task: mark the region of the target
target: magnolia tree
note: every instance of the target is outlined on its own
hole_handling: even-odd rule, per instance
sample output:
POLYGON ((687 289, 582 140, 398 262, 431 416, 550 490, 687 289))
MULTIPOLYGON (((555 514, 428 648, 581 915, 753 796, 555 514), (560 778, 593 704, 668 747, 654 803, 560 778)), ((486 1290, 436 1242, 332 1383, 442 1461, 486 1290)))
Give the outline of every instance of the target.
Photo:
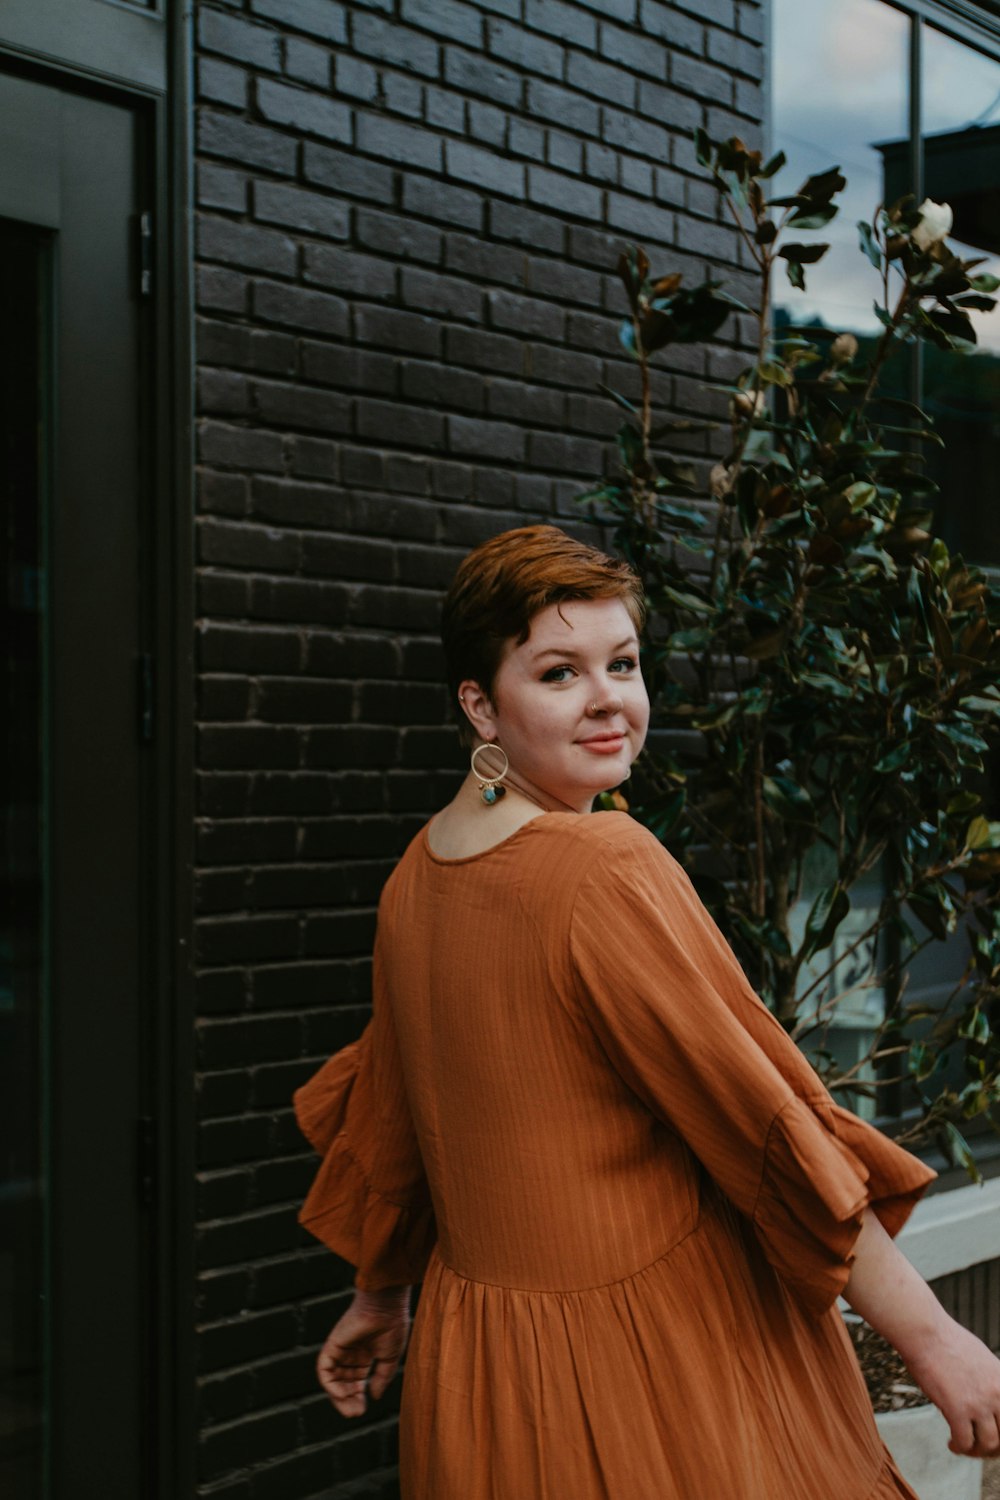
POLYGON ((984 766, 1000 720, 1000 600, 983 575, 932 534, 934 488, 923 466, 926 446, 939 441, 921 409, 880 389, 886 363, 899 347, 924 339, 944 350, 966 351, 976 343, 970 311, 991 311, 998 282, 952 252, 948 206, 903 199, 859 225, 860 248, 871 264, 880 332, 863 359, 854 334, 820 329, 773 332, 773 282, 780 268, 796 288, 829 247, 812 236, 833 218, 845 180, 837 168, 809 178, 792 196, 767 197, 783 155, 765 161, 736 138, 720 143, 699 132, 695 144, 758 271, 756 307, 738 305, 717 280, 686 288, 679 273, 653 274, 644 250, 631 247, 618 264, 628 304, 621 340, 638 367, 638 397, 607 392, 627 415, 617 437, 619 474, 581 497, 614 530, 616 546, 640 571, 651 606, 645 657, 658 734, 640 764, 638 814, 691 870, 704 900, 733 940, 769 1007, 811 1054, 832 1089, 873 1093, 892 1084, 906 1119, 904 1140, 935 1133, 949 1156, 973 1169, 965 1123, 979 1115, 1000 1121, 1000 825, 994 818, 984 766), (701 342, 718 333, 739 307, 754 314, 755 352, 727 392, 731 425, 725 452, 704 483, 670 453, 673 436, 691 424, 654 420, 653 359, 672 344, 701 342), (878 1023, 864 1057, 838 1070, 827 1038, 841 1008, 860 992, 877 997, 878 1023), (919 951, 948 939, 956 952, 954 988, 942 1005, 912 1005, 907 985, 919 951), (704 875, 706 848, 718 874, 704 875))

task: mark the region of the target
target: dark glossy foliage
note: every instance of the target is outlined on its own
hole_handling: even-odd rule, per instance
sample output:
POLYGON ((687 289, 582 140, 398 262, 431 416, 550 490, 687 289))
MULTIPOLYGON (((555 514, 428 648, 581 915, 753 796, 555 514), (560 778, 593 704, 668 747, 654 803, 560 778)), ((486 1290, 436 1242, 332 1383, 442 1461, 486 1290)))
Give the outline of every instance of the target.
POLYGON ((882 333, 862 368, 856 337, 817 329, 771 335, 772 277, 780 264, 797 287, 828 247, 800 236, 831 221, 845 179, 836 168, 808 179, 794 196, 768 200, 766 186, 784 157, 767 162, 736 139, 718 143, 699 131, 696 144, 759 270, 757 355, 728 390, 731 423, 728 451, 700 491, 691 468, 670 456, 671 425, 654 429, 650 361, 673 343, 700 343, 723 329, 735 306, 717 281, 686 289, 679 274, 652 275, 644 250, 630 247, 618 264, 629 307, 621 341, 642 374, 640 403, 608 391, 627 415, 618 437, 619 476, 581 498, 614 527, 616 546, 643 575, 651 607, 645 662, 657 722, 675 749, 645 752, 642 781, 649 793, 635 812, 688 865, 698 846, 711 848, 725 878, 698 881, 702 896, 738 947, 765 1001, 808 1048, 832 1087, 873 1092, 889 1081, 921 1115, 908 1138, 934 1131, 953 1159, 968 1160, 962 1121, 1000 1109, 1000 821, 992 820, 984 768, 1000 726, 1000 597, 984 577, 931 533, 933 487, 924 473, 923 450, 938 438, 920 410, 879 396, 879 374, 898 344, 920 339, 951 350, 973 346, 968 310, 991 308, 994 283, 921 230, 922 213, 905 200, 859 226, 860 250, 872 264, 882 333), (886 994, 885 1013, 864 1066, 838 1076, 823 1044, 845 989, 886 994), (968 962, 945 1008, 928 1015, 906 1002, 908 967, 922 946, 946 940, 962 926, 968 962))

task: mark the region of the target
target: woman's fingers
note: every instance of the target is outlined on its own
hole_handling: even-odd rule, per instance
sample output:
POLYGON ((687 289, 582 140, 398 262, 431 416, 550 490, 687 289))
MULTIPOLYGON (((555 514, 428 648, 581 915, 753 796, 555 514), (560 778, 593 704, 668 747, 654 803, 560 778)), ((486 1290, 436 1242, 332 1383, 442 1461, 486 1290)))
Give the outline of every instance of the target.
POLYGON ((982 1458, 994 1458, 1000 1451, 1000 1428, 996 1414, 989 1413, 975 1419, 972 1424, 975 1436, 975 1445, 974 1456, 982 1458))
POLYGON ((376 1360, 373 1372, 369 1381, 369 1392, 373 1399, 379 1399, 384 1393, 396 1372, 399 1362, 398 1358, 376 1360))

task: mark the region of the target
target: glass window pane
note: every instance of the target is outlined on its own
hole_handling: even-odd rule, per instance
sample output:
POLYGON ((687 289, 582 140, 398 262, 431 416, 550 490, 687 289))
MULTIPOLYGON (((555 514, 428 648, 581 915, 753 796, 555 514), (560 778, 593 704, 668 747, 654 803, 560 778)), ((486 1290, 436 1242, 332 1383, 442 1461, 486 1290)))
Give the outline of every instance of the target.
POLYGON ((822 262, 806 271, 807 291, 795 291, 781 276, 775 287, 777 319, 874 336, 879 329, 871 307, 878 288, 872 268, 859 252, 857 221, 870 220, 883 197, 882 157, 877 143, 905 137, 908 126, 908 90, 909 18, 880 0, 773 0, 773 146, 786 152, 789 163, 776 180, 774 197, 793 192, 807 175, 839 164, 847 180, 838 215, 818 239, 828 239, 832 247, 822 262))
MULTIPOLYGON (((923 138, 925 194, 936 202, 949 202, 954 212, 954 230, 948 241, 961 258, 985 257, 979 270, 1000 275, 1000 64, 928 26, 925 30, 923 81, 923 138)), ((949 544, 975 562, 1000 564, 1000 509, 996 478, 1000 470, 1000 309, 992 313, 971 312, 978 343, 976 352, 968 355, 924 349, 923 400, 946 444, 944 455, 934 460, 930 470, 941 487, 935 528, 949 544)))

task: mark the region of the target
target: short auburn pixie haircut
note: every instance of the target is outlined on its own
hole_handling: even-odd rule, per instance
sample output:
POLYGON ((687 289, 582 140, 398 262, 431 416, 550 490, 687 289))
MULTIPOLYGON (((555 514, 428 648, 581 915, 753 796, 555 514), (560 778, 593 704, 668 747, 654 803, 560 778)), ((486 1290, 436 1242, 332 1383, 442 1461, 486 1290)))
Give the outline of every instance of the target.
POLYGON ((625 561, 611 557, 549 524, 507 530, 475 548, 461 563, 444 600, 441 631, 453 707, 465 742, 472 743, 474 733, 456 697, 461 681, 474 680, 492 700, 496 676, 508 644, 522 645, 528 638, 533 618, 546 607, 560 602, 614 598, 622 600, 639 636, 646 617, 643 583, 625 561))

